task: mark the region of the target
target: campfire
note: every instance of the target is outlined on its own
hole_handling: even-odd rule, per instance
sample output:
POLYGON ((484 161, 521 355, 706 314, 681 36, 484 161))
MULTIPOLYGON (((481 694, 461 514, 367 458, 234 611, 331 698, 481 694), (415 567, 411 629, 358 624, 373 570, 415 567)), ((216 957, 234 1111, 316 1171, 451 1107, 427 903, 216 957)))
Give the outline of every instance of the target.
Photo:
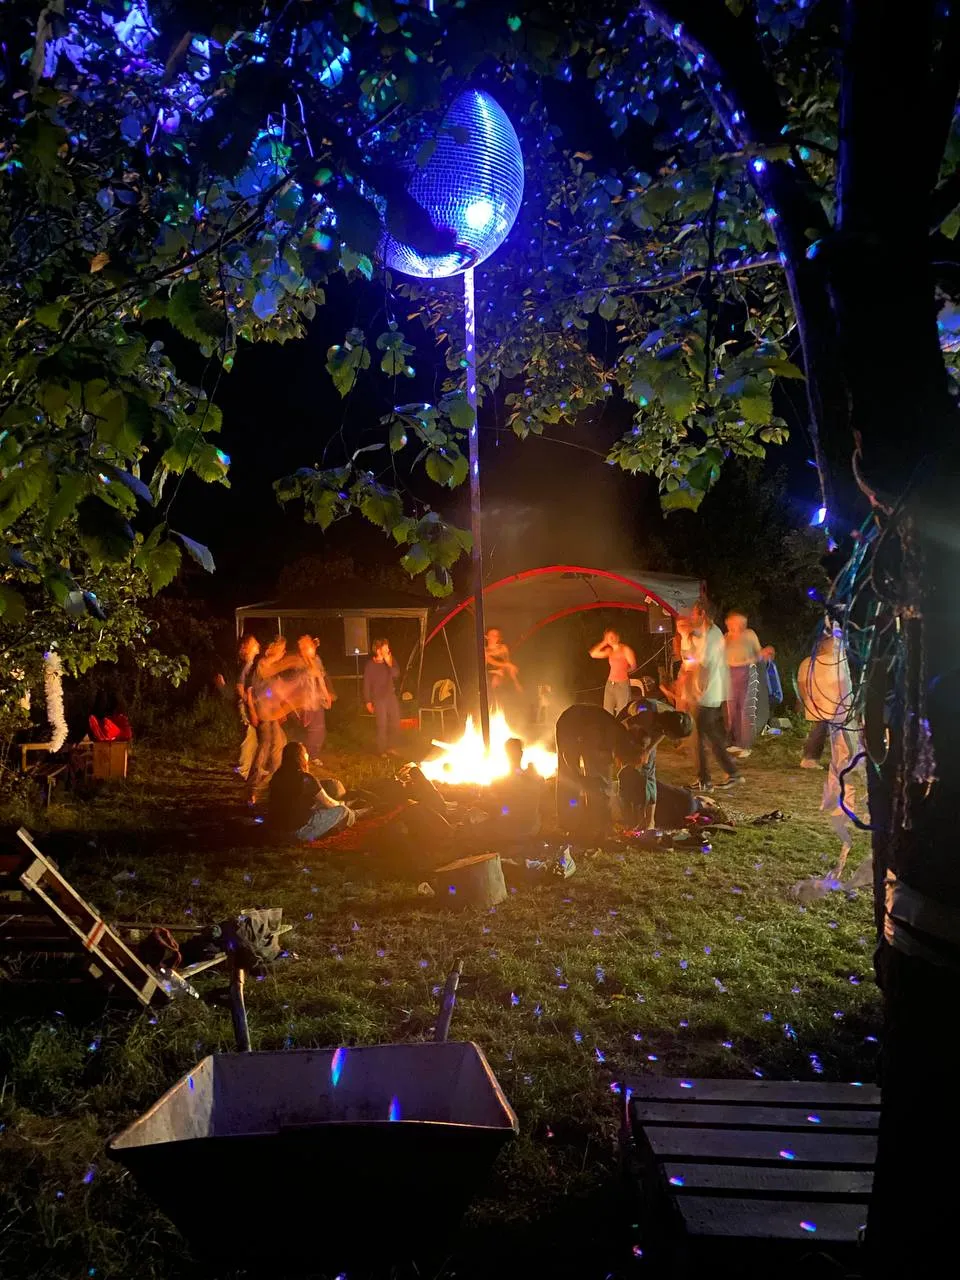
MULTIPOLYGON (((490 752, 485 751, 480 729, 471 716, 467 718, 464 731, 458 742, 450 743, 434 740, 434 746, 440 749, 440 754, 421 763, 421 768, 426 777, 435 783, 487 785, 509 774, 509 767, 504 745, 510 737, 523 737, 510 728, 502 711, 496 711, 490 718, 490 752)), ((526 746, 523 756, 523 766, 531 768, 543 778, 554 777, 557 766, 556 753, 541 746, 526 746)))

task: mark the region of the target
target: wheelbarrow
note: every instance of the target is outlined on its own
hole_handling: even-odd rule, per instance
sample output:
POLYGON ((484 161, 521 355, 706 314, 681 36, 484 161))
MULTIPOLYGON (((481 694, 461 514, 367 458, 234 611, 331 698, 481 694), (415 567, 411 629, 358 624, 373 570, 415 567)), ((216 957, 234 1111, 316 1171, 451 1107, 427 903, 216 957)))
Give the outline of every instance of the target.
POLYGON ((518 1132, 518 1121, 481 1049, 475 1043, 446 1041, 459 967, 448 980, 437 1029, 439 1039, 431 1043, 217 1054, 204 1058, 137 1120, 108 1143, 108 1154, 129 1169, 139 1185, 177 1226, 199 1260, 249 1268, 256 1274, 274 1274, 278 1268, 355 1272, 358 1266, 394 1264, 431 1255, 442 1247, 482 1185, 503 1144, 518 1132))

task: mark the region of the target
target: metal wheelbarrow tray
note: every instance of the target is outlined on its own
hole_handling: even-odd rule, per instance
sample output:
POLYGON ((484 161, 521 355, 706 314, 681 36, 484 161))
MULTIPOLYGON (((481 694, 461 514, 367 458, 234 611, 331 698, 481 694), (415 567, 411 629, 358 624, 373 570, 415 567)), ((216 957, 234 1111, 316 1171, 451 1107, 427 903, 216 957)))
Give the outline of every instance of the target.
POLYGON ((410 1258, 431 1250, 454 1228, 481 1185, 502 1145, 518 1131, 518 1121, 480 1048, 474 1043, 447 1042, 208 1055, 129 1127, 111 1140, 107 1148, 178 1227, 198 1257, 247 1266, 256 1262, 345 1266, 410 1258))

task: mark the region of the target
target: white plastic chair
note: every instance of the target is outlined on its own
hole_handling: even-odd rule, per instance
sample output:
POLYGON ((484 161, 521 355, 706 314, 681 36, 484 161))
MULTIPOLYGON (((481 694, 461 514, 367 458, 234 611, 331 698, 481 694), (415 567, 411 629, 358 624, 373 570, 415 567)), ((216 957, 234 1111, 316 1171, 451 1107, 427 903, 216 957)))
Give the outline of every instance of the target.
POLYGON ((459 723, 459 714, 457 702, 457 690, 454 681, 448 678, 436 680, 432 688, 430 703, 419 708, 419 729, 423 729, 424 715, 430 716, 434 724, 438 715, 440 719, 440 733, 445 734, 445 718, 448 713, 453 716, 455 723, 459 723))

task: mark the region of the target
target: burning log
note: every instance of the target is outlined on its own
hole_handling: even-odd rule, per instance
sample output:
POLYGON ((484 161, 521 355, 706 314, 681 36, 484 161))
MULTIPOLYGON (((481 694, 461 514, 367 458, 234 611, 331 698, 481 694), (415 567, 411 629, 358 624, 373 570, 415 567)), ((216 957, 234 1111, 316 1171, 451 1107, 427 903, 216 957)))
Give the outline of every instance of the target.
MULTIPOLYGON (((502 711, 498 711, 491 717, 489 750, 485 750, 479 727, 468 716, 463 734, 456 743, 433 742, 440 754, 422 762, 420 767, 427 778, 435 784, 461 785, 468 784, 487 786, 510 775, 510 764, 506 749, 507 740, 518 737, 509 726, 502 711)), ((556 775, 557 760, 556 753, 540 745, 525 746, 522 764, 544 778, 552 778, 556 775)))

